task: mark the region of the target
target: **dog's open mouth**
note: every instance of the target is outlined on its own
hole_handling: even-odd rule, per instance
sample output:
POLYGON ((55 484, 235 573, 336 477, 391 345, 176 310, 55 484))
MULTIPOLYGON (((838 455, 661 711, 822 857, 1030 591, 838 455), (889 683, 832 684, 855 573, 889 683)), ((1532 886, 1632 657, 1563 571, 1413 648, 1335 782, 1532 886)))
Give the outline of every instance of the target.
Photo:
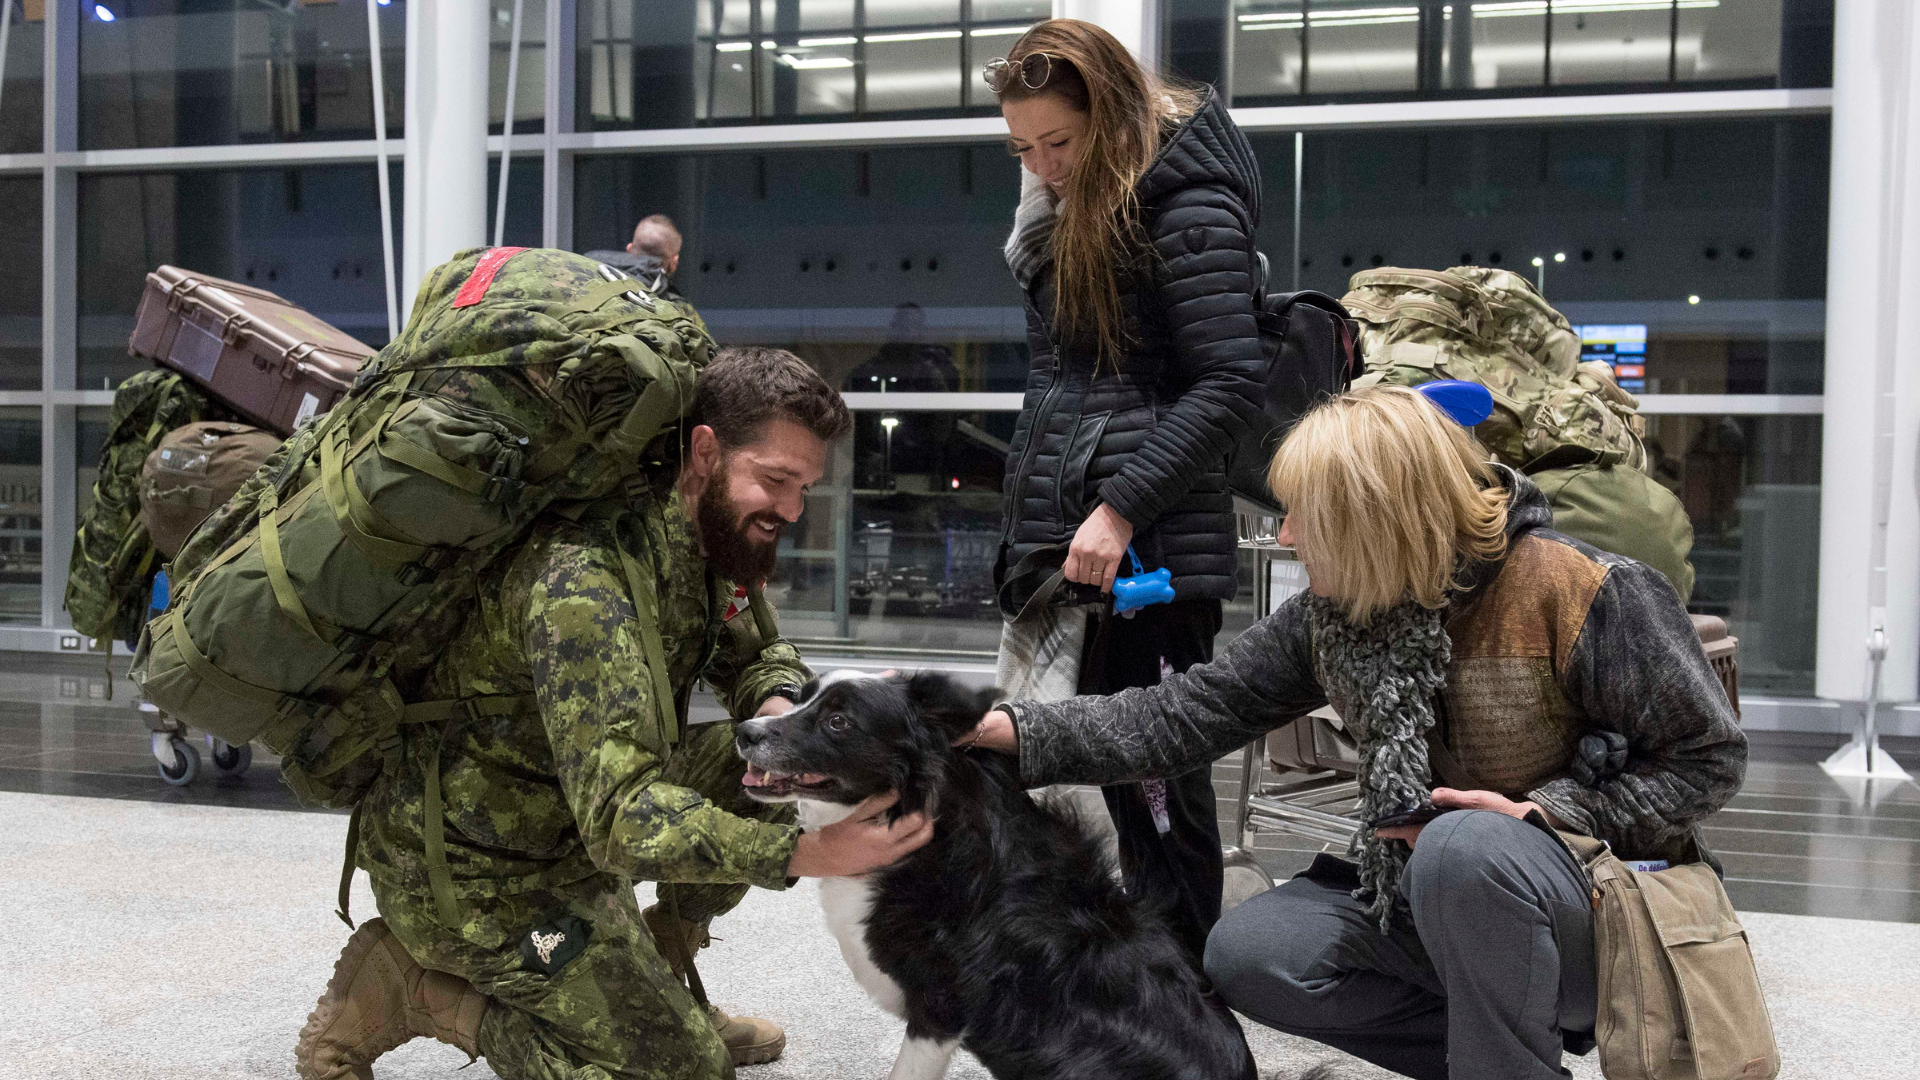
POLYGON ((807 773, 793 774, 761 769, 749 763, 741 781, 751 794, 762 797, 781 796, 823 790, 833 784, 833 778, 820 774, 807 773))

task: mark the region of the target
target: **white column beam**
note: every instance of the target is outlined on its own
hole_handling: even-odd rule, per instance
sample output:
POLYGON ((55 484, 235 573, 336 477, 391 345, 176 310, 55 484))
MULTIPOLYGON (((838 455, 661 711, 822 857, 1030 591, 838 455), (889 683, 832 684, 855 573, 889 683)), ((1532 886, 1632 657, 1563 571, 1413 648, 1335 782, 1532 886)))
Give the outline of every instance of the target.
POLYGON ((562 135, 574 132, 577 0, 547 0, 545 71, 545 142, 543 156, 542 246, 571 250, 573 242, 573 152, 560 146, 562 135))
POLYGON ((489 95, 490 5, 464 0, 414 0, 409 6, 407 25, 405 163, 404 170, 402 304, 409 307, 426 272, 460 250, 486 244, 489 95))
POLYGON ((1920 492, 1916 492, 1916 430, 1920 428, 1920 79, 1920 10, 1909 0, 1841 0, 1836 9, 1827 325, 1816 694, 1856 702, 1866 698, 1870 668, 1868 642, 1877 626, 1888 640, 1880 696, 1890 702, 1920 697, 1920 492))
POLYGON ((79 4, 47 4, 45 9, 43 71, 42 371, 41 438, 41 626, 70 627, 63 603, 76 516, 76 407, 56 400, 55 392, 74 390, 77 376, 77 174, 58 163, 56 156, 78 148, 79 4))

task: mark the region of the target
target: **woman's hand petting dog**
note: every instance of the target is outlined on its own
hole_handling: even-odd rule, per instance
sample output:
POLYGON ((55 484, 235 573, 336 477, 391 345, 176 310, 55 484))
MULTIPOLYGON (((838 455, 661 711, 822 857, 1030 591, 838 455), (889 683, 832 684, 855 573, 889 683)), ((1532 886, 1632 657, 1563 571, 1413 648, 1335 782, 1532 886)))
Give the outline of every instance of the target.
MULTIPOLYGON (((1516 802, 1497 793, 1483 790, 1465 791, 1442 787, 1432 790, 1431 799, 1434 806, 1449 809, 1476 809, 1493 811, 1524 819, 1531 812, 1539 812, 1553 827, 1560 828, 1563 824, 1533 801, 1516 802)), ((1425 825, 1407 825, 1376 830, 1377 835, 1384 839, 1402 840, 1414 847, 1425 825)))
POLYGON ((888 810, 898 801, 898 793, 888 792, 865 799, 846 819, 800 835, 788 867, 790 877, 857 877, 893 863, 925 845, 933 836, 933 821, 923 813, 906 814, 890 824, 886 820, 888 810))
POLYGON ((955 749, 981 748, 1012 755, 1017 753, 1017 730, 1009 713, 997 709, 987 712, 978 724, 954 742, 955 749))

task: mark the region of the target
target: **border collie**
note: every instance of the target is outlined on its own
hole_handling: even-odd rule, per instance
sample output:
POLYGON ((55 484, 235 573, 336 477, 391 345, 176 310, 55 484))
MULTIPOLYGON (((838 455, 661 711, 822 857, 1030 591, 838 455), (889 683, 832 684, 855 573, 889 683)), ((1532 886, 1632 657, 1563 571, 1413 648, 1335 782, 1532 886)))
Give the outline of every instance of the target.
POLYGON ((893 816, 924 810, 935 819, 935 838, 902 861, 861 878, 828 878, 819 885, 826 918, 855 977, 881 1007, 907 1020, 906 1038, 890 1075, 895 1080, 940 1080, 957 1046, 966 1046, 996 1078, 1086 1078, 1090 1080, 1254 1080, 1255 1065, 1238 1022, 1189 961, 1159 913, 1126 897, 1101 846, 1070 816, 1040 807, 1020 785, 1012 763, 999 753, 951 749, 992 704, 992 694, 968 692, 943 674, 872 676, 835 674, 809 685, 801 705, 784 715, 742 722, 736 748, 748 765, 743 784, 760 801, 796 801, 803 826, 815 829, 842 819, 863 799, 892 789, 900 794, 893 816))

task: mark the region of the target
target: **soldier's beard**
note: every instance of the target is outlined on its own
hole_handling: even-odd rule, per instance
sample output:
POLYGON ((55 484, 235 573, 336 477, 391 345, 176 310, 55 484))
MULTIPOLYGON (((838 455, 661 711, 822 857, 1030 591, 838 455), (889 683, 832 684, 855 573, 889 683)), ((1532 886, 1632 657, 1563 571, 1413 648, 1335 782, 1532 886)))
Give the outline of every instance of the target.
POLYGON ((758 583, 770 577, 776 565, 778 532, 786 522, 772 512, 742 513, 728 495, 729 466, 724 456, 715 469, 699 499, 696 509, 696 523, 708 563, 722 578, 739 583, 758 583), (776 535, 764 541, 757 536, 760 523, 771 526, 776 535))

